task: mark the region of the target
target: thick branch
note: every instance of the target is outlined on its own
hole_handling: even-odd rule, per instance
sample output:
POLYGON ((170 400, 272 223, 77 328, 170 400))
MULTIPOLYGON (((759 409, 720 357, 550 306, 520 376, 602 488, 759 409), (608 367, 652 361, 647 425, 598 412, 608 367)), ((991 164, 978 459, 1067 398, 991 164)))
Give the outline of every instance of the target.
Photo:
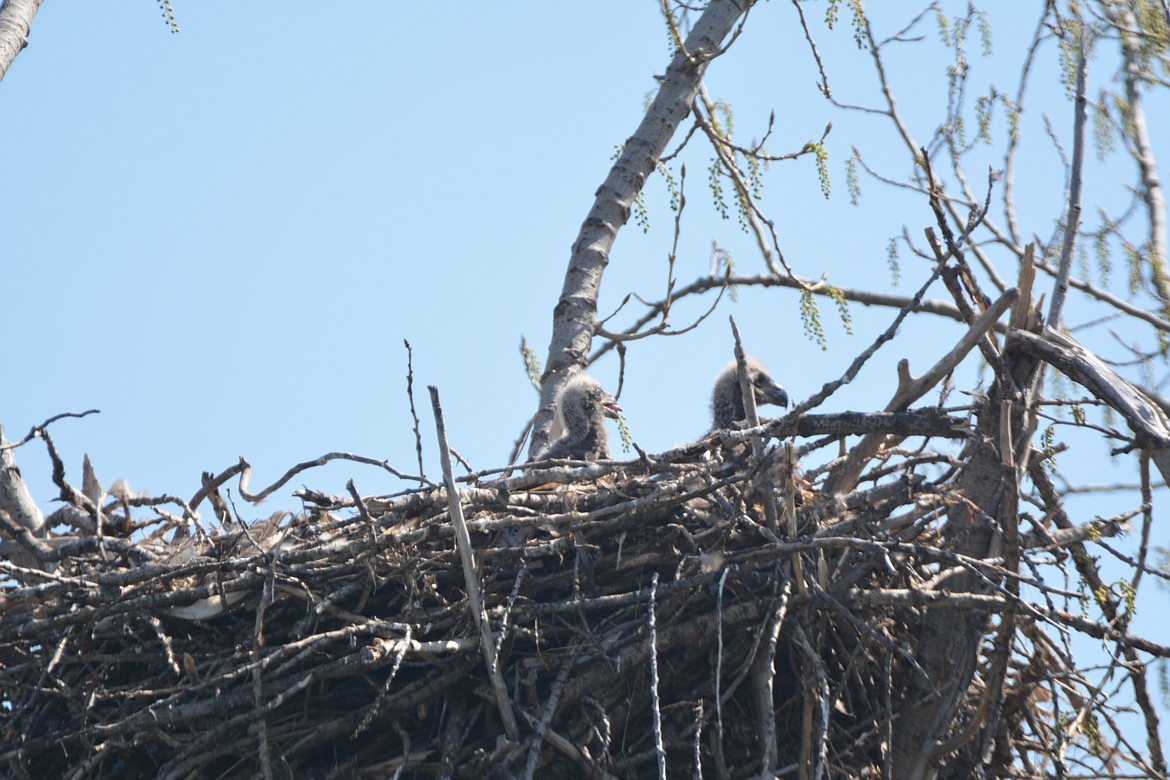
POLYGON ((1071 338, 1049 328, 1040 336, 1025 332, 1012 332, 1010 340, 1038 358, 1050 364, 1122 415, 1142 447, 1148 450, 1164 479, 1170 479, 1170 421, 1157 405, 1126 380, 1120 377, 1091 352, 1071 338))
POLYGON ((20 472, 15 462, 14 449, 2 446, 7 443, 3 433, 3 426, 0 426, 0 513, 4 513, 14 522, 35 535, 43 535, 44 518, 20 476, 20 472))
POLYGON ((631 206, 680 123, 688 116, 709 59, 719 53, 719 46, 751 3, 728 0, 713 0, 696 22, 681 51, 676 52, 653 103, 596 194, 595 201, 573 245, 560 300, 555 308, 552 336, 529 453, 537 453, 547 444, 556 396, 573 373, 585 363, 594 331, 600 281, 618 232, 628 219, 631 206))
MULTIPOLYGON (((980 341, 1015 301, 1018 293, 1014 288, 1009 290, 975 321, 953 349, 921 377, 913 380, 909 373, 908 362, 904 360, 899 365, 899 386, 894 396, 886 406, 886 412, 897 412, 906 409, 909 404, 920 398, 954 369, 980 341)), ((844 492, 853 488, 866 463, 879 449, 885 438, 884 434, 869 434, 851 450, 845 462, 828 477, 825 488, 828 493, 844 492)))
POLYGON ((0 79, 1 81, 16 57, 27 45, 32 20, 43 0, 3 0, 0 4, 0 79))

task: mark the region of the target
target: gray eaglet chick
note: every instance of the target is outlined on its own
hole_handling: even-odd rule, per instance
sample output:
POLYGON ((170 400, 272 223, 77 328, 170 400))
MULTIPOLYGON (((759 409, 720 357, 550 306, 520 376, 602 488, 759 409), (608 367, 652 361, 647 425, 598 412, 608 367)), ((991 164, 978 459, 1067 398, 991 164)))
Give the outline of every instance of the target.
POLYGON ((602 460, 610 457, 604 422, 605 417, 618 418, 620 409, 612 395, 590 376, 582 373, 569 380, 557 398, 557 413, 564 427, 564 433, 541 452, 536 459, 540 460, 559 458, 581 460, 602 460))
MULTIPOLYGON (((746 420, 746 413, 738 378, 737 362, 733 361, 718 376, 713 389, 711 405, 713 420, 712 430, 730 428, 734 422, 746 420)), ((787 407, 789 402, 788 396, 784 388, 774 381, 761 363, 749 357, 745 362, 757 405, 770 404, 787 407)))

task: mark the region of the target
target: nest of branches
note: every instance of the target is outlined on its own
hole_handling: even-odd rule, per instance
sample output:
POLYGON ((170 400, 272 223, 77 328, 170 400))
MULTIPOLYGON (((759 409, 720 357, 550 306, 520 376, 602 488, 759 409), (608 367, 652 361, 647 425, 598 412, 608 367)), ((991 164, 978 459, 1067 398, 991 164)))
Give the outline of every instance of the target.
MULTIPOLYGON (((1070 338, 1044 327, 1031 302, 1028 273, 1018 288, 964 310, 969 329, 950 352, 917 379, 903 362, 889 413, 810 414, 835 384, 781 419, 757 425, 744 390, 752 426, 719 431, 692 445, 626 462, 549 461, 453 478, 437 391, 431 390, 445 479, 386 497, 297 491, 303 509, 248 524, 224 501, 219 490, 238 475, 238 496, 256 504, 301 471, 341 457, 394 470, 376 460, 335 453, 296 467, 261 493, 249 493, 247 462, 211 476, 190 501, 105 491, 87 470, 81 491, 70 485, 44 425, 13 446, 0 442, 0 762, 13 777, 796 777, 800 778, 1165 777, 1165 762, 1145 671, 1146 656, 1170 657, 1170 648, 1128 633, 1131 594, 1146 567, 1144 541, 1131 591, 1106 584, 1086 548, 1139 514, 1148 538, 1150 500, 1127 515, 1075 525, 1033 440, 1045 363, 1058 368, 1124 417, 1141 449, 1164 475, 1170 474, 1170 421, 1147 398, 1070 338), (45 440, 65 507, 45 522, 21 486, 11 450, 35 436, 45 440), (976 348, 995 376, 972 407, 910 409, 976 348), (1105 668, 1079 668, 1073 647, 1087 639, 1104 649, 1105 668), (1002 345, 991 329, 1011 309, 1002 345), (205 501, 214 510, 214 528, 195 512, 205 501)), ((848 380, 914 306, 914 301, 835 386, 848 380)), ((962 302, 958 273, 940 260, 937 270, 962 302)))
MULTIPOLYGON (((243 526, 217 497, 223 474, 200 492, 220 509, 218 528, 189 535, 187 519, 153 516, 145 530, 133 515, 145 500, 121 497, 102 506, 98 529, 38 541, 9 529, 0 602, 0 760, 11 777, 746 777, 772 765, 782 777, 889 777, 896 732, 909 710, 961 686, 937 760, 999 766, 1002 777, 1082 764, 1103 775, 1143 760, 1120 745, 1106 755, 1066 715, 1100 717, 1104 707, 1077 692, 1076 665, 1048 625, 1116 638, 1119 632, 1061 610, 1056 602, 1077 597, 1045 588, 1039 568, 1064 565, 1064 549, 1108 528, 1067 529, 1063 539, 1018 537, 1037 599, 1023 600, 1002 558, 979 560, 947 550, 940 539, 941 520, 964 501, 952 458, 926 449, 888 451, 863 488, 825 495, 824 470, 802 474, 794 459, 845 432, 924 437, 951 447, 975 435, 970 420, 934 413, 809 416, 721 434, 669 453, 625 463, 555 464, 463 478, 456 502, 442 485, 428 485, 390 497, 333 496, 298 490, 305 510, 243 526), (979 640, 956 664, 955 679, 939 677, 915 659, 937 611, 959 614, 979 640), (936 585, 949 571, 980 582, 961 594, 936 585)), ((57 475, 77 515, 100 515, 57 475)))

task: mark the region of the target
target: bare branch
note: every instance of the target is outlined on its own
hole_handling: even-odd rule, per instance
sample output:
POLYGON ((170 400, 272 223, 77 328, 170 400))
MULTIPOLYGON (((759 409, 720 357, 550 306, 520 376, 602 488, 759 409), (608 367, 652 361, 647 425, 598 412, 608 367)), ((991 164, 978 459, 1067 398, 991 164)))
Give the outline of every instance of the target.
POLYGON ((412 349, 408 340, 404 339, 404 345, 407 351, 408 362, 407 383, 406 387, 411 415, 413 422, 413 432, 415 436, 419 478, 420 485, 426 485, 421 436, 419 426, 419 419, 416 412, 413 394, 413 382, 412 349))
POLYGON ((528 453, 538 453, 547 443, 557 395, 566 382, 585 362, 595 327, 597 302, 602 275, 618 231, 628 218, 630 206, 659 159, 674 132, 688 114, 706 68, 706 58, 713 56, 745 11, 735 0, 713 0, 698 19, 681 50, 675 54, 654 100, 636 132, 628 140, 597 195, 572 250, 560 299, 554 311, 553 329, 538 408, 528 453))
POLYGON ((1081 192, 1084 158, 1084 128, 1087 116, 1085 88, 1087 64, 1085 35, 1083 31, 1079 36, 1079 49, 1077 65, 1073 150, 1067 206, 1064 223, 1064 239, 1055 283, 1049 309, 1048 320, 1052 327, 1059 329, 1062 320, 1063 308, 1068 289, 1074 249, 1081 216, 1081 192))
POLYGON ((0 79, 1 81, 18 54, 27 46, 32 21, 43 0, 3 0, 0 4, 0 79))
MULTIPOLYGON (((914 379, 910 376, 908 360, 903 359, 898 366, 899 384, 894 396, 885 407, 886 412, 902 411, 927 392, 953 370, 984 337, 998 319, 1010 308, 1017 298, 1017 290, 1013 288, 1003 295, 975 321, 964 335, 949 352, 921 377, 914 379)), ((874 455, 885 440, 885 434, 870 434, 852 448, 846 460, 830 474, 825 483, 825 490, 830 493, 839 493, 853 488, 865 464, 874 455)))
POLYGON ((440 458, 452 521, 466 585, 470 612, 476 625, 485 662, 491 681, 497 707, 508 738, 514 742, 518 739, 519 732, 498 664, 492 632, 484 608, 479 577, 474 560, 469 532, 463 514, 459 491, 455 484, 438 390, 435 386, 428 386, 431 397, 439 446, 440 458))

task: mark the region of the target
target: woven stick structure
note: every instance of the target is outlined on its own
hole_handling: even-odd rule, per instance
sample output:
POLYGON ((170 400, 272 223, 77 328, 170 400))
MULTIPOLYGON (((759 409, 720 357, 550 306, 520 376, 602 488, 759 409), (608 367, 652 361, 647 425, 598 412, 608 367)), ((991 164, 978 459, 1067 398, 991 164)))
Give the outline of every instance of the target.
MULTIPOLYGON (((758 775, 765 763, 784 777, 883 777, 891 764, 891 734, 916 696, 948 681, 929 678, 915 657, 926 616, 939 609, 966 613, 986 638, 973 658, 975 684, 963 691, 942 761, 992 752, 1012 765, 1044 773, 1056 766, 1125 777, 1151 768, 1135 742, 1112 739, 1107 754, 1084 725, 1092 718, 1100 741, 1114 720, 1108 701, 1085 689, 1064 637, 1070 631, 1096 635, 1117 647, 1165 656, 1170 650, 1077 615, 1086 596, 1066 593, 1059 574, 1083 540, 1117 530, 1104 524, 1043 537, 1021 533, 1015 542, 1026 566, 1008 572, 1004 556, 978 560, 942 548, 938 525, 947 508, 967 499, 953 488, 954 473, 945 454, 974 435, 970 420, 936 412, 812 416, 717 434, 685 448, 629 462, 538 464, 517 475, 463 477, 457 500, 466 518, 508 702, 521 734, 508 740, 478 640, 444 487, 428 486, 388 497, 330 496, 298 490, 306 510, 242 527, 234 518, 190 536, 190 520, 134 507, 147 499, 113 498, 100 508, 105 535, 85 531, 33 540, 7 522, 0 601, 0 763, 6 776, 96 778, 219 777, 742 777, 758 775), (843 495, 820 495, 817 475, 790 469, 774 443, 758 461, 746 443, 845 431, 923 437, 927 448, 889 450, 867 485, 843 495), (795 509, 796 536, 767 529, 764 501, 795 509), (930 583, 956 568, 986 585, 977 592, 953 593, 930 583), (1010 645, 995 642, 1006 614, 1015 628, 1010 645), (1003 681, 989 708, 985 682, 1003 681), (794 581, 793 558, 803 562, 804 580, 794 581)), ((91 517, 99 504, 78 500, 48 522, 91 517)), ((208 479, 203 495, 218 498, 216 481, 208 479)))

